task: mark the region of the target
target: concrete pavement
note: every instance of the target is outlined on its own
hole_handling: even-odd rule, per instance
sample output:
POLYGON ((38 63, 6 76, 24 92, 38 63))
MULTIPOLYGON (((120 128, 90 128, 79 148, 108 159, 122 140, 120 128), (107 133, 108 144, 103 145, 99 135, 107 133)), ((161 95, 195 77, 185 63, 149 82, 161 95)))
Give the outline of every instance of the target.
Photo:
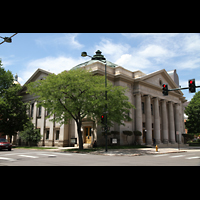
POLYGON ((41 150, 14 149, 11 152, 7 151, 0 151, 0 166, 164 166, 200 166, 200 149, 190 149, 184 152, 176 153, 170 153, 166 151, 162 154, 163 153, 155 154, 151 154, 145 153, 140 156, 131 156, 128 151, 129 150, 124 151, 123 155, 119 156, 120 152, 115 151, 113 156, 107 155, 96 155, 89 153, 80 153, 62 152, 64 153, 58 152, 53 152, 41 150), (115 155, 118 153, 119 155, 115 155))

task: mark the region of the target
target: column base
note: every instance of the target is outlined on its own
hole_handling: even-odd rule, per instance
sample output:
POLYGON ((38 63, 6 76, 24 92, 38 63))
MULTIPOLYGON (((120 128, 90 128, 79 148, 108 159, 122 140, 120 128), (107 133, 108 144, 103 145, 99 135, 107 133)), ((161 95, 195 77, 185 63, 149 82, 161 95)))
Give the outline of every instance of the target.
POLYGON ((146 139, 146 144, 148 145, 152 145, 152 143, 153 143, 151 139, 146 139))
POLYGON ((168 144, 168 139, 164 139, 163 142, 163 144, 168 144))
POLYGON ((160 144, 161 143, 160 139, 158 140, 159 139, 154 139, 156 140, 156 144, 160 144))

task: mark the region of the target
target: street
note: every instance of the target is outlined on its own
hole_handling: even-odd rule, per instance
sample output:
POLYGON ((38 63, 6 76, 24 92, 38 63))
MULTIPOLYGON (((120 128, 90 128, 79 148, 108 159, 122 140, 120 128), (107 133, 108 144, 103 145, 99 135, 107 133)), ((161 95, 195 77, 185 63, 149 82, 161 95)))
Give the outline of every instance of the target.
POLYGON ((122 156, 95 155, 90 154, 74 153, 49 152, 49 151, 40 150, 15 149, 11 151, 0 151, 0 166, 200 166, 200 149, 195 150, 191 149, 186 152, 176 153, 172 153, 153 155, 131 156, 126 155, 122 156))

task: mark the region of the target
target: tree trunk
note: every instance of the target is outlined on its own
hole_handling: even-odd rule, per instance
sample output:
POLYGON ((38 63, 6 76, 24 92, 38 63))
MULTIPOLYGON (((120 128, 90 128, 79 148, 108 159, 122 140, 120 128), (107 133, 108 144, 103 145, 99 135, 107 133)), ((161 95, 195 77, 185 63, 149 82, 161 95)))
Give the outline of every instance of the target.
POLYGON ((81 128, 82 123, 81 120, 76 122, 77 124, 77 129, 79 140, 79 150, 82 150, 83 148, 83 142, 81 128))

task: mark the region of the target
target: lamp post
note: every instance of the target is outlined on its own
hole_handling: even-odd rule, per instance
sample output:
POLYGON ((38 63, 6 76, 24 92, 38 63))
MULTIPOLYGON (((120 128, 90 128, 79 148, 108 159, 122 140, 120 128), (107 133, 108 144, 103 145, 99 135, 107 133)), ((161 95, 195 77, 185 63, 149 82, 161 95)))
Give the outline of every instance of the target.
MULTIPOLYGON (((98 50, 96 53, 96 58, 91 57, 92 56, 87 55, 87 52, 82 52, 81 55, 82 57, 86 57, 86 56, 93 58, 91 59, 96 59, 101 61, 105 63, 105 88, 107 88, 107 68, 106 59, 101 55, 101 51, 98 50)), ((108 129, 107 122, 107 112, 108 114, 107 109, 107 89, 105 92, 105 99, 106 101, 104 113, 105 115, 105 131, 106 141, 106 145, 105 152, 107 152, 107 133, 108 129)))

